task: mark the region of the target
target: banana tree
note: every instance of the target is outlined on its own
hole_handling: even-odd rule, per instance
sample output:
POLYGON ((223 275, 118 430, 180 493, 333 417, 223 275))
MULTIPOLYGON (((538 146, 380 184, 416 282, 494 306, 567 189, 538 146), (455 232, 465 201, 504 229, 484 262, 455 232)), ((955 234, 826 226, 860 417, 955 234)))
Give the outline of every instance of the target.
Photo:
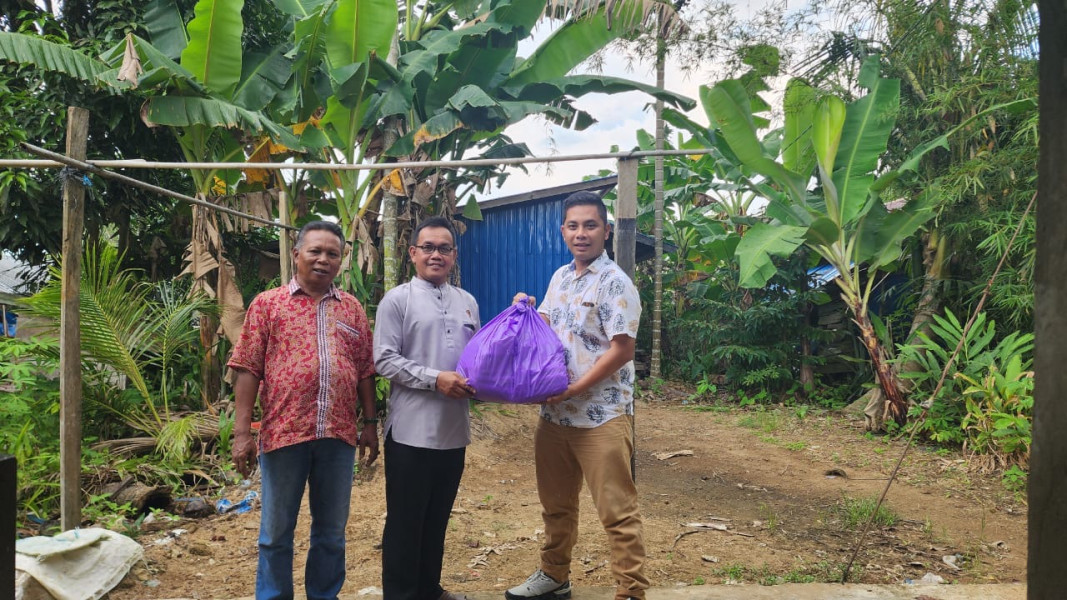
MULTIPOLYGON (((301 130, 306 159, 341 164, 363 163, 372 144, 364 143, 376 124, 365 119, 370 99, 396 34, 398 16, 396 0, 276 0, 275 5, 290 19, 292 75, 286 86, 286 100, 275 107, 282 121, 292 123, 301 130)), ((362 283, 361 272, 374 270, 375 251, 369 228, 362 218, 366 214, 365 198, 376 177, 361 176, 359 171, 339 170, 331 173, 319 172, 311 173, 311 180, 333 202, 319 205, 321 210, 336 215, 353 246, 342 272, 344 285, 362 298, 368 298, 369 292, 362 283)))
MULTIPOLYGON (((618 78, 568 75, 576 66, 620 36, 653 20, 661 4, 650 0, 627 0, 620 2, 546 2, 542 0, 505 0, 448 5, 407 3, 401 21, 400 54, 395 68, 384 71, 391 76, 380 82, 367 119, 382 122, 391 119, 401 127, 396 142, 384 146, 384 156, 409 160, 460 159, 476 151, 481 158, 501 158, 527 154, 525 145, 512 143, 501 131, 531 115, 541 115, 561 125, 581 130, 595 122, 593 116, 574 107, 574 99, 589 93, 615 93, 638 90, 661 98, 675 106, 693 107, 692 100, 641 83, 618 78), (517 55, 519 43, 530 36, 534 25, 547 15, 565 20, 545 41, 524 60, 517 55)), ((412 170, 395 174, 385 183, 397 197, 409 199, 402 215, 411 216, 418 211, 450 214, 464 194, 483 188, 492 177, 504 178, 500 168, 457 170, 412 170)), ((469 201, 464 209, 477 219, 477 204, 469 201)), ((385 246, 398 243, 394 240, 383 240, 385 246)))
MULTIPOLYGON (((739 243, 736 251, 741 263, 740 284, 746 287, 762 287, 776 269, 770 257, 788 255, 805 245, 837 269, 841 275, 835 280, 858 328, 885 399, 885 416, 903 424, 908 410, 898 377, 889 363, 867 312, 878 269, 888 268, 899 258, 901 244, 934 215, 926 195, 909 200, 902 208, 889 213, 882 197, 896 179, 915 169, 922 157, 935 148, 944 147, 949 136, 972 120, 916 148, 900 166, 880 172, 879 160, 886 150, 899 102, 899 80, 880 77, 877 56, 865 61, 857 83, 868 93, 848 104, 833 95, 818 96, 818 92, 798 80, 789 86, 785 99, 785 126, 779 153, 774 155, 757 139, 753 105, 763 101, 752 99, 739 80, 728 80, 700 91, 705 110, 740 163, 761 177, 752 186, 768 199, 765 222, 754 225, 739 243), (814 191, 807 189, 813 171, 818 183, 814 191)), ((972 117, 978 119, 993 110, 1019 108, 1033 102, 1029 100, 997 106, 972 117)))
MULTIPOLYGON (((270 53, 242 56, 242 0, 201 0, 195 5, 193 18, 186 25, 174 0, 155 0, 146 7, 146 27, 158 46, 132 34, 99 58, 83 55, 71 48, 29 35, 0 33, 0 59, 27 64, 71 76, 91 84, 145 98, 140 117, 149 127, 164 126, 172 131, 185 158, 191 162, 219 162, 243 160, 245 138, 261 131, 296 147, 296 137, 267 118, 262 110, 279 92, 289 77, 290 67, 280 48, 270 53)), ((194 280, 193 290, 217 299, 222 309, 221 318, 208 317, 201 327, 201 341, 208 350, 203 371, 205 405, 210 406, 217 397, 219 359, 214 354, 218 331, 235 341, 242 325, 244 309, 233 265, 225 255, 218 214, 194 206, 191 239, 185 255, 186 271, 194 280)), ((195 193, 201 200, 224 195, 241 175, 236 171, 189 169, 195 193)))

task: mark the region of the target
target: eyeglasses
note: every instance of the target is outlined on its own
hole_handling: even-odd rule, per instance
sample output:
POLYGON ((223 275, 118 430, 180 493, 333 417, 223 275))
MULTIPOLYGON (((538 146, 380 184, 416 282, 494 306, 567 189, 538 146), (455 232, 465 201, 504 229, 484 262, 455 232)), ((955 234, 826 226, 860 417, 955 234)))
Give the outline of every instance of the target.
POLYGON ((425 244, 420 246, 413 246, 420 250, 423 255, 429 256, 436 252, 440 253, 442 255, 449 255, 453 252, 454 248, 453 246, 447 245, 436 246, 431 244, 425 244))

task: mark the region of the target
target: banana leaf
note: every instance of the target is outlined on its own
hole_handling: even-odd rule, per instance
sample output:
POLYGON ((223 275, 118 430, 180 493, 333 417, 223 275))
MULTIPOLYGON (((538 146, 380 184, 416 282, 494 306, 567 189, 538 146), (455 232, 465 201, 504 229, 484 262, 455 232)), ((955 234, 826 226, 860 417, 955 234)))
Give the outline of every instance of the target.
POLYGON ((242 72, 242 40, 243 24, 241 13, 244 4, 244 0, 199 0, 194 9, 194 17, 188 25, 189 42, 181 54, 181 65, 192 73, 194 77, 213 93, 225 98, 231 98, 242 72))

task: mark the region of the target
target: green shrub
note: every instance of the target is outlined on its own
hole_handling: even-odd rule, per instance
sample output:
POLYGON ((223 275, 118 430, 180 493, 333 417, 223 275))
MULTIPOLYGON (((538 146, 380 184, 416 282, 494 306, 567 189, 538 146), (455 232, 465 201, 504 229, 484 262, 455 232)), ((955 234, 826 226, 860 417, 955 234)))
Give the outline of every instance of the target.
POLYGON ((866 498, 856 498, 845 496, 840 506, 843 522, 843 528, 847 530, 861 529, 870 519, 876 527, 891 527, 899 521, 899 517, 886 505, 877 506, 878 499, 874 497, 866 498))
MULTIPOLYGON (((976 389, 971 390, 972 403, 969 408, 965 395, 965 390, 981 387, 978 383, 986 380, 992 370, 1002 374, 1011 364, 1014 374, 1026 372, 1032 364, 1034 335, 1023 332, 1012 332, 998 341, 995 324, 980 312, 966 337, 956 360, 949 370, 943 387, 934 399, 925 422, 921 424, 921 433, 936 442, 960 444, 968 443, 975 436, 967 428, 978 423, 978 427, 985 429, 984 421, 977 412, 967 419, 971 409, 981 412, 979 397, 985 398, 989 395, 976 389)), ((913 399, 923 403, 931 397, 945 365, 962 338, 963 325, 951 311, 946 310, 945 317, 935 315, 930 334, 920 333, 916 341, 898 346, 897 366, 902 369, 900 376, 914 382, 913 399)), ((1027 406, 1032 406, 1032 386, 1027 390, 1025 381, 1013 386, 1013 391, 1023 396, 1011 402, 1013 418, 1018 419, 1029 414, 1027 406)), ((1024 427, 1017 419, 1011 428, 1021 434, 1024 427)), ((917 416, 922 409, 918 404, 911 409, 911 416, 917 416)), ((987 449, 990 445, 984 441, 977 445, 987 449)), ((994 403, 987 403, 989 410, 994 410, 994 403)), ((1030 445, 1027 425, 1026 446, 1030 445)))
POLYGON ((1025 465, 1029 463, 1033 401, 1034 372, 1022 370, 1022 358, 1016 354, 1007 364, 1002 374, 994 364, 988 367, 987 375, 980 380, 976 380, 963 374, 956 374, 958 378, 970 384, 963 392, 965 396, 966 414, 961 423, 967 438, 964 446, 976 453, 987 457, 990 467, 1006 468, 1010 466, 1025 465))

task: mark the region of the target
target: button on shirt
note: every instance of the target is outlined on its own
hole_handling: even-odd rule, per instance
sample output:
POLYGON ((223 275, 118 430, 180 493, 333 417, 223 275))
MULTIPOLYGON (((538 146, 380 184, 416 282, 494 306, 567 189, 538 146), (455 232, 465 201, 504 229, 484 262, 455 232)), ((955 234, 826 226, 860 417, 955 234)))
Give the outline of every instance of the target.
MULTIPOLYGON (((551 280, 543 301, 537 311, 549 318, 550 324, 564 346, 569 378, 572 384, 592 368, 594 362, 608 350, 612 338, 622 333, 636 339, 641 310, 638 293, 629 276, 608 257, 606 251, 577 276, 574 261, 557 270, 551 280)), ((582 428, 596 427, 618 416, 633 414, 634 365, 631 361, 586 392, 554 405, 542 405, 541 418, 561 425, 582 428)))
POLYGON ((379 304, 375 319, 374 358, 377 373, 392 381, 388 414, 384 431, 399 443, 416 447, 434 449, 453 449, 467 446, 470 442, 468 399, 449 398, 436 390, 437 375, 443 371, 454 371, 467 343, 480 326, 477 303, 470 294, 461 289, 448 284, 437 286, 423 279, 416 278, 387 292, 379 304))
POLYGON ((363 308, 355 297, 333 287, 317 302, 300 288, 294 278, 289 284, 259 294, 249 306, 240 338, 228 362, 229 367, 248 371, 261 380, 258 396, 262 414, 260 441, 262 453, 290 445, 325 438, 337 438, 355 447, 357 440, 358 381, 374 374, 370 328, 363 308))

